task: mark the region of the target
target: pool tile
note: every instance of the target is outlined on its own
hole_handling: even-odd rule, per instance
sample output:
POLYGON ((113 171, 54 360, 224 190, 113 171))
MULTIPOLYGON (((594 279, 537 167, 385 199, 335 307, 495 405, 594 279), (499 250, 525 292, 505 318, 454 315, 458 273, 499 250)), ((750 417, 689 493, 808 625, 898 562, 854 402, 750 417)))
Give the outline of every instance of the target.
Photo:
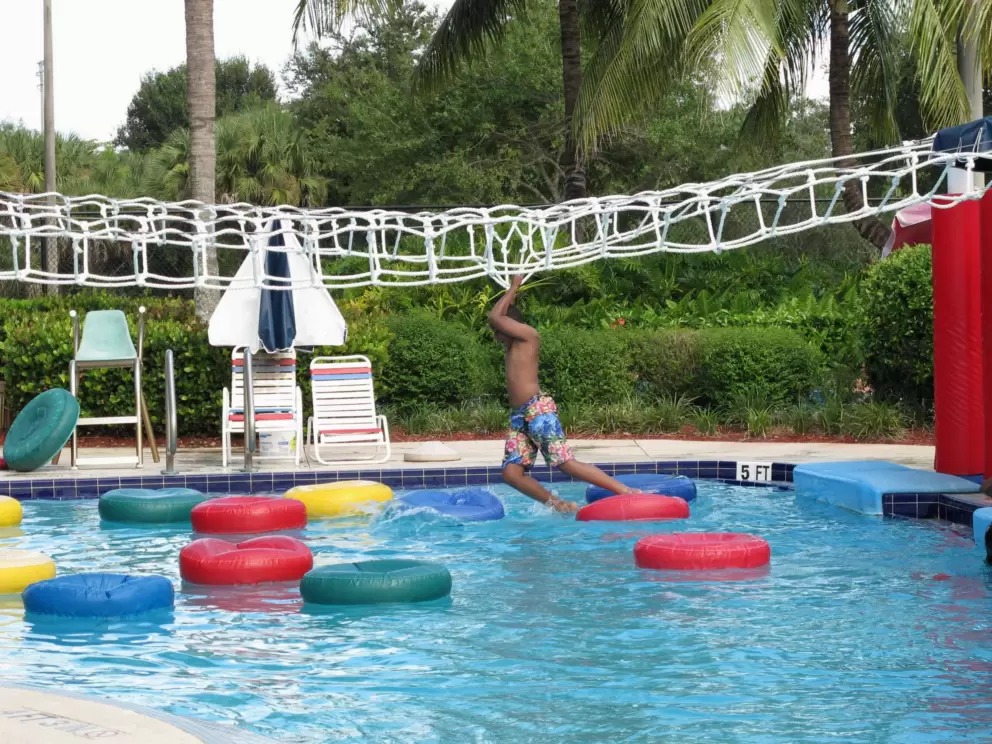
POLYGON ((186 476, 179 474, 175 475, 167 476, 163 478, 165 488, 186 488, 186 476))
POLYGON ((67 500, 79 498, 75 479, 64 479, 55 482, 54 487, 54 498, 60 500, 67 500))
POLYGON ((55 499, 55 493, 54 480, 32 480, 30 486, 31 499, 55 499))
POLYGON ((380 482, 382 475, 382 469, 367 469, 359 471, 359 480, 367 481, 380 482))
MULTIPOLYGON (((112 478, 99 478, 97 482, 98 484, 98 490, 100 495, 107 492, 107 491, 114 490, 121 488, 120 482, 121 484, 120 478, 110 477, 112 478)), ((78 483, 77 488, 78 490, 78 483)))
POLYGON ((325 480, 321 482, 343 481, 354 480, 361 480, 360 475, 360 471, 354 470, 347 471, 326 471, 321 475, 331 475, 335 476, 329 480, 331 481, 325 480))
POLYGON ((12 481, 6 479, 0 478, 0 496, 9 496, 11 488, 12 481))
POLYGON ((678 464, 677 474, 686 476, 694 479, 699 477, 699 466, 698 461, 680 461, 678 464))
POLYGON ((637 471, 635 463, 619 463, 614 466, 614 476, 625 475, 631 475, 636 474, 637 471))
POLYGON ((16 482, 11 484, 10 494, 13 498, 21 500, 32 499, 32 491, 31 482, 27 481, 22 482, 16 482))
POLYGON ((736 462, 729 462, 721 461, 718 466, 718 478, 722 480, 729 479, 736 479, 737 475, 737 466, 736 462))
POLYGON ((445 477, 445 483, 446 487, 453 487, 466 486, 468 482, 467 477, 467 472, 465 468, 459 468, 455 469, 446 470, 445 477))
POLYGON ((153 476, 149 477, 141 477, 141 488, 148 489, 159 489, 164 488, 164 478, 161 476, 153 476))
POLYGON ((186 477, 186 487, 195 490, 206 493, 207 489, 207 475, 190 475, 186 477))
POLYGON ((296 484, 294 476, 291 474, 275 474, 273 478, 272 490, 277 494, 283 494, 287 491, 293 488, 296 484))
POLYGON ((780 463, 772 463, 772 479, 776 481, 786 481, 786 473, 784 464, 780 463))
POLYGON ((294 486, 303 486, 316 484, 316 473, 312 472, 293 472, 294 486))
MULTIPOLYGON (((250 476, 250 485, 249 492, 253 495, 259 495, 270 494, 274 491, 273 478, 273 473, 252 473, 250 476)), ((229 481, 226 485, 228 492, 234 491, 229 481)), ((210 486, 213 490, 213 484, 211 480, 210 486)))
POLYGON ((715 479, 719 477, 719 468, 716 463, 711 464, 700 464, 697 477, 701 479, 715 479))
POLYGON ((403 481, 402 476, 394 472, 390 472, 389 474, 384 474, 381 480, 382 484, 390 488, 395 490, 403 488, 403 481))

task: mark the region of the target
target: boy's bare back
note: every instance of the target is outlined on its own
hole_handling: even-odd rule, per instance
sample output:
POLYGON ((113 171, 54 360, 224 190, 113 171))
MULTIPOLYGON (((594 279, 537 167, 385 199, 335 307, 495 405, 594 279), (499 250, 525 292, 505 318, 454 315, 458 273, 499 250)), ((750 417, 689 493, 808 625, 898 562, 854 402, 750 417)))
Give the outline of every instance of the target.
POLYGON ((540 346, 540 337, 534 330, 534 338, 526 340, 515 340, 505 349, 505 372, 508 394, 510 403, 513 408, 519 408, 540 394, 538 375, 538 365, 540 346))

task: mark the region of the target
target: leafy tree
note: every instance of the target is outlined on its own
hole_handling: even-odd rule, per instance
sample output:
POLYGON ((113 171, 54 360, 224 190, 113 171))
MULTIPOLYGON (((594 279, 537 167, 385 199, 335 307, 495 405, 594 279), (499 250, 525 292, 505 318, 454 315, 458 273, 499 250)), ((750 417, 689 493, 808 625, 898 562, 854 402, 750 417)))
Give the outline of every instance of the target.
MULTIPOLYGON (((325 180, 316 175, 307 135, 296 123, 291 114, 275 102, 265 106, 219 119, 215 130, 217 146, 216 195, 213 200, 219 203, 246 202, 269 205, 288 204, 302 206, 318 205, 322 202, 325 189, 325 180)), ((150 154, 145 166, 142 182, 144 192, 166 200, 182 200, 190 197, 190 135, 187 129, 181 129, 172 133, 164 145, 150 154)))
MULTIPOLYGON (((136 151, 145 151, 162 145, 173 131, 190 126, 187 102, 187 71, 185 63, 165 72, 152 72, 143 76, 140 88, 129 104, 126 123, 119 128, 114 144, 136 151)), ((252 65, 244 56, 216 61, 216 115, 220 117, 247 109, 277 98, 276 80, 273 72, 263 65, 252 65)))

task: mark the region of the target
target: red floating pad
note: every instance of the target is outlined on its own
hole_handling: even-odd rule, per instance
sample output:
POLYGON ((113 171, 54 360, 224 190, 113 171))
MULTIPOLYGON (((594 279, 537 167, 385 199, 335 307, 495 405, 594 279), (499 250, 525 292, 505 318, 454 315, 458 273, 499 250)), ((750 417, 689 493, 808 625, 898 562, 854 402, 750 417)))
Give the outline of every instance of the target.
POLYGON ((298 581, 314 566, 311 552, 304 543, 292 537, 275 535, 255 538, 236 544, 214 538, 199 539, 185 546, 179 555, 180 573, 183 580, 194 584, 215 585, 254 584, 270 582, 298 581))
POLYGON ((626 494, 612 496, 598 500, 582 508, 575 517, 579 521, 645 521, 683 519, 690 517, 690 511, 688 503, 683 498, 651 494, 626 494))
POLYGON ((679 570, 724 569, 746 569, 762 567, 770 562, 771 551, 768 542, 761 538, 752 535, 736 533, 677 533, 645 537, 638 541, 634 549, 635 564, 641 568, 679 570))
POLYGON ((230 534, 254 534, 304 528, 307 524, 306 507, 302 502, 290 499, 263 497, 233 496, 209 500, 194 507, 191 512, 191 522, 194 531, 203 534, 217 535, 230 534))

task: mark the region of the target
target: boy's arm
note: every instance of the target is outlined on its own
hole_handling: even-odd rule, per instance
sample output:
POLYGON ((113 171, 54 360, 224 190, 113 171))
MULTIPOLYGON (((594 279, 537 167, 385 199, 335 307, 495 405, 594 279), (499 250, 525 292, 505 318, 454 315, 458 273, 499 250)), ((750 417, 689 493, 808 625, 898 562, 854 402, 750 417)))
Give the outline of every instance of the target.
POLYGON ((507 311, 514 303, 517 291, 523 282, 523 275, 514 275, 509 288, 493 307, 488 316, 489 325, 495 330, 503 333, 512 338, 520 340, 531 340, 537 338, 537 331, 530 326, 507 317, 507 311))

